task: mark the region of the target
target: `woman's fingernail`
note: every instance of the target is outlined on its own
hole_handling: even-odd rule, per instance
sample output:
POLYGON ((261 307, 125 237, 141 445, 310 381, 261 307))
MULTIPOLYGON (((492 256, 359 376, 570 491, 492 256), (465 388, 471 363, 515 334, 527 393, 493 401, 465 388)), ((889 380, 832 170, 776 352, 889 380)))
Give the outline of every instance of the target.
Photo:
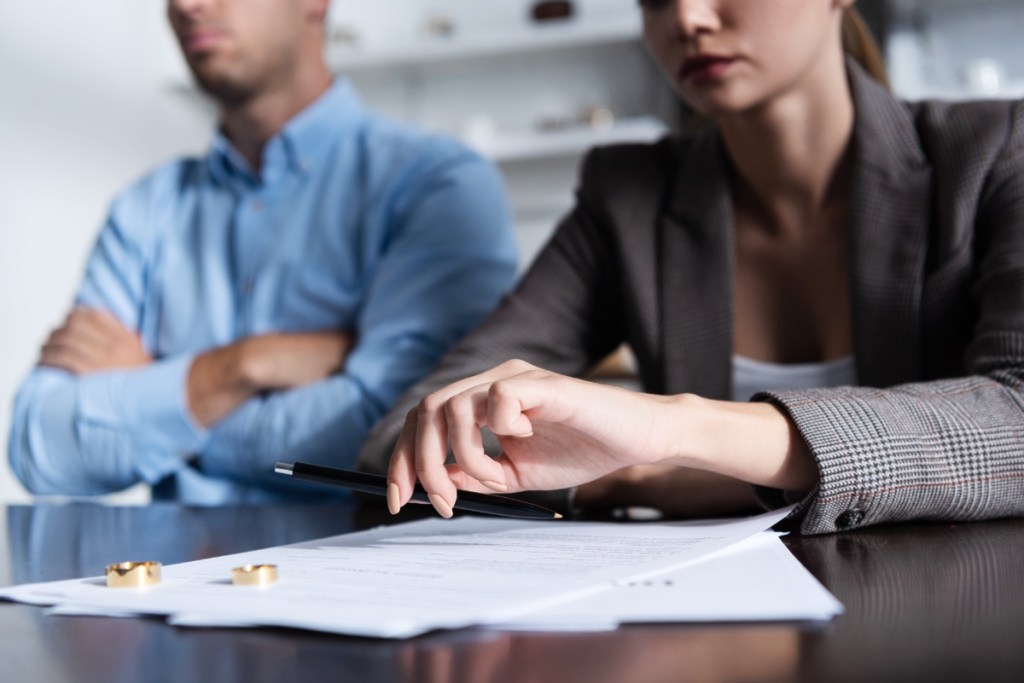
POLYGON ((501 492, 505 492, 509 489, 506 484, 495 481, 483 481, 482 483, 487 487, 495 491, 501 492))
POLYGON ((387 497, 387 504, 389 511, 392 515, 396 514, 401 510, 400 496, 400 492, 396 483, 392 482, 388 484, 387 497))
POLYGON ((445 518, 451 518, 453 515, 452 507, 438 494, 432 494, 427 495, 435 509, 445 518))

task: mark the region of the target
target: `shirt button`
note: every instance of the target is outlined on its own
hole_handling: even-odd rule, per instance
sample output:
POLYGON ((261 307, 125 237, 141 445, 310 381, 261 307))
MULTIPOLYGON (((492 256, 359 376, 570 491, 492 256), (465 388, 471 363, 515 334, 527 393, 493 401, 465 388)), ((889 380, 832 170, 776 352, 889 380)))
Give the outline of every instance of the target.
POLYGON ((243 295, 251 295, 253 288, 253 283, 252 279, 245 279, 242 283, 242 287, 241 287, 243 295))
POLYGON ((252 201, 251 206, 254 211, 262 211, 264 208, 264 204, 262 200, 257 199, 252 201))
POLYGON ((835 524, 836 528, 841 530, 850 529, 858 525, 862 522, 865 515, 864 511, 857 509, 851 509, 840 514, 836 519, 835 524))

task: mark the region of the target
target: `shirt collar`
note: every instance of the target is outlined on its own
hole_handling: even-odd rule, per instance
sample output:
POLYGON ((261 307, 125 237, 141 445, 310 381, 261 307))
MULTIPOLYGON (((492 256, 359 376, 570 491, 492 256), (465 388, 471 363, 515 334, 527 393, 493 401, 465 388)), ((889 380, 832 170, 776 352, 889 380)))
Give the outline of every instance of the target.
POLYGON ((345 132, 362 115, 362 104, 357 94, 347 81, 338 79, 321 96, 291 119, 280 132, 269 140, 263 151, 261 177, 257 178, 243 157, 220 129, 216 131, 208 157, 211 173, 217 181, 231 185, 241 184, 251 186, 261 183, 272 184, 288 173, 305 174, 316 168, 345 132))

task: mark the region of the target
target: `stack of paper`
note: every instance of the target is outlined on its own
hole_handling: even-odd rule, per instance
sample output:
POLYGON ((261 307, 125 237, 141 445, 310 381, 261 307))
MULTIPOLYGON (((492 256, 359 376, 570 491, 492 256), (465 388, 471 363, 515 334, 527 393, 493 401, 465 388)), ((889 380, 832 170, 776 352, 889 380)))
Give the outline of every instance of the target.
POLYGON ((35 604, 54 605, 59 614, 164 615, 174 624, 202 626, 282 626, 364 636, 407 637, 435 629, 487 625, 514 628, 609 628, 628 621, 660 621, 762 619, 822 619, 838 613, 842 607, 791 557, 774 534, 761 533, 788 514, 783 510, 742 520, 641 524, 542 522, 486 518, 420 521, 310 542, 164 567, 162 583, 146 589, 111 589, 99 578, 26 585, 0 590, 0 597, 35 604), (265 588, 231 585, 231 568, 249 564, 277 564, 280 581, 265 588))
POLYGON ((843 607, 791 554, 775 533, 765 531, 675 570, 644 579, 617 582, 613 588, 591 599, 579 599, 526 615, 501 626, 507 629, 534 630, 604 630, 631 623, 734 622, 767 621, 817 621, 830 619, 843 611, 843 607))

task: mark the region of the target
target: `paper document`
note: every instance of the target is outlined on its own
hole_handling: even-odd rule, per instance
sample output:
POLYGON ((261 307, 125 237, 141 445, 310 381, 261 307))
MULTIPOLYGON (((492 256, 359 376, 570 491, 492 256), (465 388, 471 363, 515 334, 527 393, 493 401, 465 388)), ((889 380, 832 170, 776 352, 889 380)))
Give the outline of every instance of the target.
POLYGON ((776 534, 766 531, 739 542, 678 569, 645 579, 620 582, 611 590, 594 596, 564 603, 520 617, 502 626, 524 630, 597 630, 629 623, 650 623, 827 620, 843 612, 843 607, 786 548, 776 534))
POLYGON ((436 629, 506 622, 561 603, 610 590, 616 581, 638 580, 672 570, 759 533, 787 516, 789 509, 737 520, 633 524, 574 522, 544 522, 472 517, 426 520, 298 544, 164 567, 162 583, 146 589, 110 589, 102 578, 24 585, 0 590, 0 597, 31 603, 57 606, 60 613, 162 614, 181 624, 238 626, 261 625, 292 627, 346 634, 383 637, 406 637, 436 629), (231 585, 231 568, 248 563, 278 565, 280 581, 264 589, 231 585))

